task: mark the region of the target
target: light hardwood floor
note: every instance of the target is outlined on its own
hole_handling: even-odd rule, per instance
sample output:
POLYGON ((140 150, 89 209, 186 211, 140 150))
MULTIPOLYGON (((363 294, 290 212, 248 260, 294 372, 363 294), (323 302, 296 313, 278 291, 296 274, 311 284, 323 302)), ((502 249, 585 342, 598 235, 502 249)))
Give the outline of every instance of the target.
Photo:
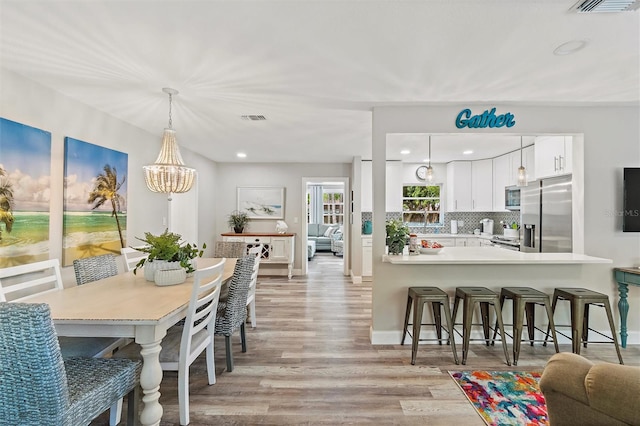
MULTIPOLYGON (((208 387, 203 357, 192 365, 190 377, 191 425, 326 425, 349 424, 394 425, 484 425, 448 374, 448 370, 542 370, 547 360, 554 352, 552 347, 522 345, 518 367, 508 367, 504 361, 500 345, 489 347, 479 344, 472 345, 466 366, 455 365, 449 346, 420 345, 416 365, 410 365, 410 344, 371 346, 369 338, 371 307, 371 283, 355 284, 342 275, 341 260, 329 254, 319 253, 309 262, 310 270, 307 277, 260 277, 257 289, 257 328, 247 327, 247 353, 240 353, 239 335, 234 338, 235 370, 230 373, 225 371, 224 340, 216 338, 216 384, 208 387)), ((164 413, 161 425, 179 425, 176 372, 165 372, 160 391, 164 413)), ((591 345, 582 354, 595 362, 617 362, 613 345, 591 345)), ((640 365, 640 345, 622 350, 627 365, 640 365)), ((109 417, 105 414, 91 425, 107 425, 109 417)), ((570 345, 561 345, 561 350, 570 351, 570 345)))

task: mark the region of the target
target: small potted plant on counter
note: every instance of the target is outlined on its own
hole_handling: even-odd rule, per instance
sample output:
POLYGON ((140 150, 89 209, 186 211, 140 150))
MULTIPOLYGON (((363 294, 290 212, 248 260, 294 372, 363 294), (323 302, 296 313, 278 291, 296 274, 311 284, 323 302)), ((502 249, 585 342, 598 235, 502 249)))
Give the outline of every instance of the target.
POLYGON ((136 247, 137 250, 148 253, 147 257, 140 260, 136 265, 134 271, 134 275, 138 268, 144 267, 144 272, 145 278, 149 281, 154 281, 160 285, 169 285, 158 283, 158 278, 166 282, 165 277, 158 277, 157 271, 184 271, 172 274, 177 276, 169 280, 174 284, 185 281, 187 275, 195 271, 195 267, 194 260, 198 257, 202 257, 206 244, 203 245, 201 250, 194 244, 180 242, 181 235, 165 230, 161 235, 154 235, 149 232, 145 232, 145 238, 136 238, 146 244, 141 247, 136 247), (181 281, 173 282, 178 280, 182 277, 181 281))
POLYGON ((398 219, 391 219, 386 221, 386 244, 388 247, 389 254, 402 254, 403 251, 408 239, 409 234, 409 230, 408 226, 398 219))
POLYGON ((228 225, 233 228, 234 232, 238 233, 242 233, 244 229, 247 225, 249 221, 248 213, 242 212, 236 210, 229 215, 228 220, 228 225))

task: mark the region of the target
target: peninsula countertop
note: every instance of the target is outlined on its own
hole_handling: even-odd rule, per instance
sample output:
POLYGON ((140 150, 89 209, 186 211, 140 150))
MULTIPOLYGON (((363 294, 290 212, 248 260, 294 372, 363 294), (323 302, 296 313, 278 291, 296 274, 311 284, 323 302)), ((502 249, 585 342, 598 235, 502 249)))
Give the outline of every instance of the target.
POLYGON ((383 255, 383 262, 402 265, 469 264, 527 264, 531 265, 540 264, 603 264, 612 263, 611 259, 602 258, 572 253, 528 253, 493 247, 444 247, 438 254, 403 255, 383 255))

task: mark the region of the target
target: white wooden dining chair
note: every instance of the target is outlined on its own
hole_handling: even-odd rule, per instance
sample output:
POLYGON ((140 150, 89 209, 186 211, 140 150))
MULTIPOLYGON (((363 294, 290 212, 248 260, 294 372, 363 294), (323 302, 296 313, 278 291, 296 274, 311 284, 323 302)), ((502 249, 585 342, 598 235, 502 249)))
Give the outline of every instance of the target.
POLYGON ((138 262, 143 258, 147 258, 148 254, 137 250, 131 247, 125 247, 121 249, 121 254, 123 255, 125 266, 126 271, 130 271, 134 270, 138 262))
MULTIPOLYGON (((0 302, 27 302, 30 296, 63 290, 63 284, 61 276, 59 259, 53 259, 0 269, 0 302)), ((112 353, 121 343, 120 338, 102 337, 66 337, 62 336, 58 338, 61 352, 64 358, 81 357, 89 357, 98 358, 112 353)), ((119 423, 122 404, 122 398, 112 407, 110 423, 112 426, 119 423)))
POLYGON ((247 296, 247 305, 249 313, 249 316, 252 328, 255 328, 257 323, 256 316, 255 300, 257 281, 260 263, 261 254, 263 247, 261 244, 256 246, 249 249, 247 254, 250 256, 255 256, 255 261, 251 278, 251 282, 249 286, 249 290, 247 296))
MULTIPOLYGON (((162 349, 159 358, 163 371, 178 371, 178 390, 180 421, 181 426, 189 424, 189 368, 202 352, 206 350, 206 361, 209 386, 215 384, 214 337, 215 323, 224 268, 225 258, 213 266, 196 270, 194 274, 194 282, 184 327, 171 327, 161 342, 162 349)), ((132 344, 115 353, 114 358, 133 358, 138 359, 140 355, 140 345, 132 344)))

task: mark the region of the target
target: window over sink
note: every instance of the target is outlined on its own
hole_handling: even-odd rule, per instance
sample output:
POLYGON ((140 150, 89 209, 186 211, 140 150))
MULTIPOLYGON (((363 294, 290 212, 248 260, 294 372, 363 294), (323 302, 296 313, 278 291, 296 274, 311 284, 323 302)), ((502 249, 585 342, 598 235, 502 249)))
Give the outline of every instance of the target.
POLYGON ((441 196, 442 184, 436 185, 404 185, 402 197, 403 212, 403 221, 410 226, 443 225, 443 218, 441 212, 441 196))

